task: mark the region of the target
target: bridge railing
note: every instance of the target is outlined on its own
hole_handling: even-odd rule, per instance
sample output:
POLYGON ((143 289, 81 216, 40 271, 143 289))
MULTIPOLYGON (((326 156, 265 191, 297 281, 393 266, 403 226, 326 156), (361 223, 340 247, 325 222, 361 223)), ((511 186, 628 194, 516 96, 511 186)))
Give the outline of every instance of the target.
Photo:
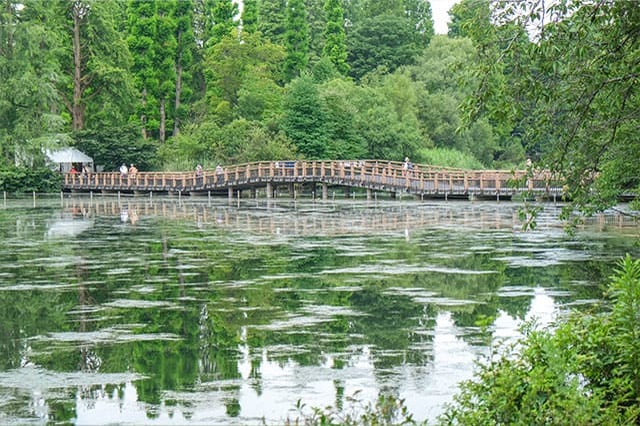
POLYGON ((525 171, 514 171, 496 170, 474 171, 439 167, 417 164, 409 169, 402 162, 370 160, 313 161, 286 160, 270 162, 256 162, 226 166, 220 174, 213 170, 206 170, 199 174, 195 172, 139 172, 134 175, 122 175, 116 172, 65 175, 65 186, 71 188, 129 189, 134 190, 191 190, 201 188, 221 188, 232 185, 250 184, 267 180, 275 182, 301 182, 310 181, 354 185, 375 185, 384 188, 426 193, 469 193, 473 192, 490 193, 509 193, 527 191, 546 192, 562 186, 547 172, 540 172, 527 176, 525 171))

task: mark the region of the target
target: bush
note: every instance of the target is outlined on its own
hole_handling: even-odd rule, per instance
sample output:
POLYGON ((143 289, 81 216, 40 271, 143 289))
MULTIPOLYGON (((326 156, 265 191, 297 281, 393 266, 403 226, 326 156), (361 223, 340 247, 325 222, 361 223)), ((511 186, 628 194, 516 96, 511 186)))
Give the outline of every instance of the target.
POLYGON ((154 170, 157 166, 157 142, 150 139, 144 140, 140 135, 138 126, 129 125, 120 127, 104 128, 97 130, 85 130, 74 133, 75 146, 92 157, 96 166, 104 166, 104 171, 117 171, 121 164, 135 164, 140 171, 154 170))
POLYGON ((43 193, 60 192, 62 183, 62 176, 57 172, 44 167, 32 168, 9 166, 0 168, 0 190, 12 193, 38 192, 43 193))
POLYGON ((287 419, 285 425, 326 426, 352 426, 411 425, 417 424, 409 413, 402 400, 389 395, 380 395, 375 404, 365 404, 359 398, 358 391, 352 396, 347 398, 348 406, 343 409, 339 409, 329 406, 322 409, 313 407, 309 413, 306 406, 299 401, 296 406, 299 416, 293 419, 287 419))
POLYGON ((640 317, 640 261, 627 257, 619 263, 619 268, 612 280, 609 293, 611 304, 598 311, 590 313, 574 313, 553 332, 536 330, 530 324, 525 330, 524 336, 517 344, 495 350, 486 363, 480 364, 474 379, 461 384, 461 391, 439 420, 443 424, 480 425, 511 424, 517 425, 546 424, 564 425, 587 424, 611 425, 640 423, 640 317))
POLYGON ((440 148, 431 148, 429 149, 423 149, 419 150, 418 155, 417 162, 436 166, 456 168, 472 170, 478 170, 485 169, 485 166, 471 154, 465 153, 454 149, 440 148))

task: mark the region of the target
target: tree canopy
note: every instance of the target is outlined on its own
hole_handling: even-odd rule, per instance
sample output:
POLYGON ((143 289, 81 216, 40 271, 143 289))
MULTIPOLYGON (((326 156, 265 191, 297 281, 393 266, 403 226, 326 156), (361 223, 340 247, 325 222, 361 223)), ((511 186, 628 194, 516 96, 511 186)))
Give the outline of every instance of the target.
MULTIPOLYGON (((460 164, 479 164, 488 168, 520 168, 530 158, 565 181, 573 205, 588 213, 611 206, 621 197, 635 195, 640 187, 638 129, 638 54, 640 13, 632 2, 567 0, 528 2, 461 0, 451 8, 448 35, 434 35, 431 4, 424 0, 304 0, 260 0, 244 2, 243 12, 230 0, 132 1, 125 3, 109 0, 3 0, 0 15, 0 157, 6 166, 40 154, 44 146, 78 143, 79 131, 127 130, 137 153, 154 161, 135 161, 155 169, 173 168, 171 158, 195 164, 226 158, 245 158, 231 153, 238 144, 220 150, 213 146, 195 150, 186 147, 201 146, 198 132, 216 125, 223 134, 249 131, 243 120, 254 123, 283 148, 264 151, 293 153, 299 157, 324 158, 371 156, 398 161, 410 153, 414 162, 442 157, 433 151, 459 153, 460 164), (175 156, 156 155, 164 143, 175 156)), ((233 134, 218 139, 234 141, 233 134)))

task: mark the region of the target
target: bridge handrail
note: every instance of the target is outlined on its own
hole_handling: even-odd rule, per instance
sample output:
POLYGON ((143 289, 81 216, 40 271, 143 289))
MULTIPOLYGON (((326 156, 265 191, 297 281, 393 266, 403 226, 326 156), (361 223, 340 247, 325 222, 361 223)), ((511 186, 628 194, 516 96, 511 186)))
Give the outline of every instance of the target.
POLYGON ((525 182, 529 189, 550 187, 549 185, 557 185, 557 180, 548 171, 539 171, 527 177, 527 171, 519 170, 471 170, 446 168, 424 164, 416 164, 408 170, 402 162, 379 160, 280 160, 243 163, 225 167, 220 175, 214 170, 205 170, 200 174, 194 171, 186 172, 139 172, 134 175, 122 175, 118 172, 105 172, 85 174, 65 174, 65 186, 79 186, 88 185, 106 188, 126 187, 136 189, 174 188, 178 190, 189 187, 194 188, 227 184, 234 182, 247 182, 260 179, 318 179, 330 181, 362 181, 372 182, 383 181, 394 186, 404 186, 424 190, 425 181, 433 181, 436 188, 439 183, 448 181, 448 187, 463 186, 466 190, 470 183, 477 183, 481 189, 500 189, 520 179, 525 182))

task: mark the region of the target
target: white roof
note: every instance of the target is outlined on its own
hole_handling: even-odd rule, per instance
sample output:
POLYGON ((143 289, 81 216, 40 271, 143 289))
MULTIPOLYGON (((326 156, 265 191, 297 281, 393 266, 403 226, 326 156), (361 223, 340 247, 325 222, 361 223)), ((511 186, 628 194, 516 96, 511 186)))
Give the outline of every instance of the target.
POLYGON ((47 150, 46 153, 47 157, 54 163, 93 163, 93 159, 87 155, 75 148, 71 147, 62 148, 55 150, 47 150))

